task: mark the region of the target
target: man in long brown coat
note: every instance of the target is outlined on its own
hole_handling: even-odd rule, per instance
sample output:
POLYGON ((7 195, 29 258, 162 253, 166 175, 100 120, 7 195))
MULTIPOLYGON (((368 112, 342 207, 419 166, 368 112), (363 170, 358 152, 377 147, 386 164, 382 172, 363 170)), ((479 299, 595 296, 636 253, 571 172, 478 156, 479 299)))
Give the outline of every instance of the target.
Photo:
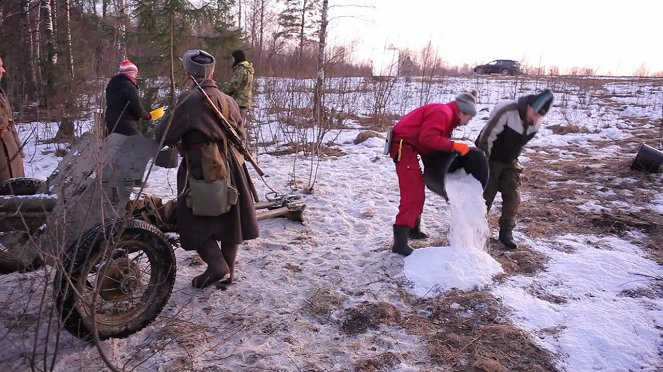
POLYGON ((220 111, 239 134, 244 134, 239 108, 233 99, 220 91, 212 77, 214 70, 215 60, 213 56, 203 50, 189 50, 182 56, 182 63, 187 75, 187 79, 191 84, 190 89, 180 95, 174 108, 161 119, 156 129, 156 140, 164 138, 164 144, 177 147, 183 157, 177 174, 178 198, 176 214, 181 245, 186 250, 195 250, 207 265, 206 271, 192 280, 192 287, 203 288, 218 282, 232 283, 234 275, 234 266, 239 244, 246 240, 257 238, 259 234, 254 203, 254 196, 244 161, 232 149, 224 146, 230 146, 214 112, 192 82, 191 77, 195 78, 220 111), (184 195, 188 176, 200 180, 204 178, 203 173, 202 148, 212 142, 221 144, 221 154, 227 154, 226 158, 233 186, 239 191, 239 199, 227 213, 211 217, 194 215, 192 208, 187 207, 184 195))
MULTIPOLYGON (((24 154, 22 150, 20 140, 16 128, 8 98, 3 90, 0 87, 0 181, 4 181, 11 178, 21 177, 25 177, 23 162, 24 154)), ((3 61, 0 57, 0 82, 6 70, 4 68, 3 61)))

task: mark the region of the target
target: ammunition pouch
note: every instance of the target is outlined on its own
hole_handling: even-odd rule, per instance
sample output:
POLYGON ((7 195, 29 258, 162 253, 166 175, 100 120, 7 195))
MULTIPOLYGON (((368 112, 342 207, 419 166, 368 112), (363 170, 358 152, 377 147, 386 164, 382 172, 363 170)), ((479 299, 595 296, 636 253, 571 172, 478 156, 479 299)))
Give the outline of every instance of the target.
POLYGON ((188 179, 189 187, 185 199, 187 207, 192 209, 194 216, 215 217, 226 213, 230 210, 232 206, 237 204, 239 194, 237 189, 231 185, 230 177, 225 177, 211 182, 203 180, 199 180, 189 177, 188 179))

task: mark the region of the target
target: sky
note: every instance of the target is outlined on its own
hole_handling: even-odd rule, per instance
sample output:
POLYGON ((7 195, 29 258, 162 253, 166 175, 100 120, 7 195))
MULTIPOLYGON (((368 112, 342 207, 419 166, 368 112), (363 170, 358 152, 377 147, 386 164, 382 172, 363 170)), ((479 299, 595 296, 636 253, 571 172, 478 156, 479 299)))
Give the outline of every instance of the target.
MULTIPOLYGON (((400 359, 399 371, 437 370, 421 337, 386 324, 362 334, 348 335, 340 330, 348 311, 366 303, 387 303, 408 317, 412 302, 402 299, 404 290, 416 297, 432 297, 454 288, 465 291, 482 288, 490 291, 506 307, 508 320, 531 336, 538 345, 554 354, 556 366, 563 371, 594 371, 660 370, 663 360, 660 353, 663 301, 656 289, 663 271, 637 244, 644 234, 634 229, 623 234, 581 235, 565 233, 541 238, 529 237, 523 220, 513 232, 521 248, 543 255, 543 268, 529 275, 513 275, 500 282, 493 276, 503 271, 500 264, 480 247, 487 236, 471 231, 485 231, 484 207, 474 182, 461 173, 449 175, 445 182, 451 203, 427 191, 422 226, 431 237, 406 258, 390 252, 393 220, 399 206, 398 184, 392 160, 383 154, 384 139, 374 137, 357 145, 352 143, 363 127, 350 120, 347 128, 329 132, 345 155, 321 158, 314 192, 300 193, 306 204, 303 223, 278 218, 259 221, 261 237, 241 244, 237 264, 237 282, 225 290, 192 290, 190 280, 205 269, 194 253, 177 248, 177 280, 168 304, 154 322, 129 338, 104 341, 99 346, 116 365, 139 371, 170 370, 211 370, 220 365, 230 370, 313 370, 353 370, 359 362, 389 353, 400 359)), ((644 130, 658 131, 663 88, 646 82, 616 81, 578 96, 570 88, 567 93, 555 92, 559 103, 547 114, 541 132, 529 143, 520 159, 528 172, 532 156, 559 153, 564 157, 591 156, 598 181, 559 201, 570 215, 577 212, 624 211, 637 214, 647 208, 663 215, 663 197, 654 188, 663 182, 663 173, 647 175, 625 171, 622 178, 599 170, 607 161, 628 166, 634 154, 620 144, 639 142, 644 130), (556 134, 548 127, 568 123, 569 118, 587 132, 556 134), (634 187, 657 196, 648 199, 642 194, 634 197, 634 187)), ((25 371, 40 356, 31 349, 60 351, 54 363, 56 371, 98 370, 101 365, 96 348, 65 333, 57 340, 47 336, 49 322, 40 322, 40 293, 51 293, 43 269, 32 273, 0 275, 0 369, 25 371)), ((303 158, 267 154, 283 145, 286 126, 274 118, 263 89, 258 89, 256 115, 264 119, 257 138, 272 138, 257 156, 266 178, 253 177, 261 197, 272 189, 287 195, 292 181, 303 182, 311 167, 303 158)), ((467 85, 481 83, 480 115, 453 133, 454 140, 474 139, 488 118, 482 109, 491 109, 511 86, 506 79, 449 78, 433 89, 433 101, 444 102, 467 85)), ((26 175, 44 180, 59 164, 54 150, 60 145, 44 141, 57 133, 55 123, 18 124, 20 138, 30 138, 26 147, 26 175)), ((176 169, 153 168, 145 191, 168 200, 176 196, 176 169)), ((418 85, 401 80, 395 84, 391 111, 397 113, 415 108, 418 85)), ((369 116, 372 93, 359 90, 348 109, 360 116, 369 116)), ((528 94, 541 88, 536 80, 518 80, 519 93, 528 94)), ((89 130, 91 121, 79 121, 78 130, 89 130)), ((527 190, 523 189, 523 203, 534 203, 527 190)), ((471 312, 458 304, 451 304, 452 310, 471 312)), ((488 232, 493 239, 498 235, 495 226, 488 232)), ((493 210, 499 208, 499 194, 493 210)))
POLYGON ((370 60, 375 53, 391 46, 419 51, 430 41, 441 57, 451 65, 474 65, 498 59, 513 59, 531 66, 559 66, 561 72, 574 67, 588 67, 600 74, 631 75, 644 64, 649 73, 663 71, 663 2, 647 0, 557 0, 498 0, 450 1, 410 0, 406 1, 386 0, 330 0, 330 42, 342 44, 357 41, 356 57, 362 60, 370 60), (363 5, 349 7, 345 4, 363 5))

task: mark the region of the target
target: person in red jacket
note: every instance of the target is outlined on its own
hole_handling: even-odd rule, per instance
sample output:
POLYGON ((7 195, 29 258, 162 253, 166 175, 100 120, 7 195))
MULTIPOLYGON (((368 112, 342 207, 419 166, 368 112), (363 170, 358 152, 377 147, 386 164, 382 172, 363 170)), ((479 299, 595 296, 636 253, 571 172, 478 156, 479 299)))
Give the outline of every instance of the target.
POLYGON ((439 151, 457 151, 462 156, 466 155, 470 150, 468 145, 450 140, 452 131, 458 126, 465 125, 476 115, 476 97, 477 93, 474 89, 471 93, 463 93, 457 96, 454 101, 445 104, 435 103, 424 105, 406 114, 393 128, 390 155, 395 162, 400 191, 400 201, 399 210, 393 226, 394 240, 392 252, 407 256, 413 251, 408 244, 408 238, 423 239, 429 237, 420 230, 421 217, 425 199, 425 187, 423 174, 419 162, 419 155, 424 156, 439 151))

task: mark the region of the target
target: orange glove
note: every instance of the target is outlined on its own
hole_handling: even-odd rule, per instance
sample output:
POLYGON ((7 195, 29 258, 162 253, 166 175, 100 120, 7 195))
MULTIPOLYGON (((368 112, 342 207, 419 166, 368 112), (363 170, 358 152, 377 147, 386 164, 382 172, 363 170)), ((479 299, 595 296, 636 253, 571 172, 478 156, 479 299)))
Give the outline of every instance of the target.
POLYGON ((465 156, 470 150, 469 146, 463 143, 457 142, 453 142, 453 146, 452 147, 453 151, 454 151, 458 152, 461 156, 465 156))

